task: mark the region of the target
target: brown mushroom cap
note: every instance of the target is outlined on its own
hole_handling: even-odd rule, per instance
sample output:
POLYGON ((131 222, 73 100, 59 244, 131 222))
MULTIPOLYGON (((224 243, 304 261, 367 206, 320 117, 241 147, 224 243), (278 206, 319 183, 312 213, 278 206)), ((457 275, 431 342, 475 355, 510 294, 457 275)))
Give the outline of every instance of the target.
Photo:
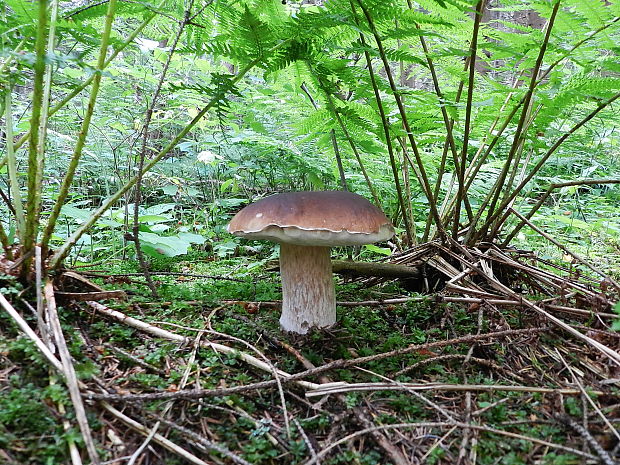
POLYGON ((389 239, 395 233, 392 224, 382 211, 359 195, 344 191, 311 191, 278 194, 260 200, 245 207, 234 216, 227 228, 230 233, 247 238, 314 246, 336 246, 368 244, 389 239))

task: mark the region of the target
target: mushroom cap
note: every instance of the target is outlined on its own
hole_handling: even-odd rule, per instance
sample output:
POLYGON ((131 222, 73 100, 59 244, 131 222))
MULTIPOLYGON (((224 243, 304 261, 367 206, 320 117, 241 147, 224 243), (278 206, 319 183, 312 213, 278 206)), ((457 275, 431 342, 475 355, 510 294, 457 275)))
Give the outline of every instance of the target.
POLYGON ((277 194, 260 200, 245 207, 234 216, 227 228, 230 233, 251 239, 269 240, 275 242, 314 246, 339 246, 368 244, 389 239, 394 235, 394 227, 383 212, 360 195, 344 191, 307 191, 277 194))

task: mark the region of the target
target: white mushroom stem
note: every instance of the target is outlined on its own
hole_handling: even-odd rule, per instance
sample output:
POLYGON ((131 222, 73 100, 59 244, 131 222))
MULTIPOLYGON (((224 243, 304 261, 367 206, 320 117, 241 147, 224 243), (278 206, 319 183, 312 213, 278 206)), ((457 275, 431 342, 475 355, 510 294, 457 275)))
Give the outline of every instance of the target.
POLYGON ((282 310, 280 321, 281 325, 284 330, 302 334, 306 333, 312 328, 321 328, 332 326, 336 320, 336 302, 329 247, 311 246, 306 246, 282 243, 280 247, 280 267, 283 297, 282 310))

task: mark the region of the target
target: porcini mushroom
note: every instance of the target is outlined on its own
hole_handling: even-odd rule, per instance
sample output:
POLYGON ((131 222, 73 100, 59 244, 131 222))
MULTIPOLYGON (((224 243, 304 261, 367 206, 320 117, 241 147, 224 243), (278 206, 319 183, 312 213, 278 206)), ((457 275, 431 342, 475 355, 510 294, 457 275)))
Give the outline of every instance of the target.
POLYGON ((260 200, 243 208, 233 218, 227 228, 230 233, 250 239, 267 240, 280 243, 280 269, 282 285, 282 311, 280 323, 284 330, 304 334, 313 328, 329 327, 336 322, 336 302, 329 247, 368 244, 389 239, 395 233, 392 224, 381 210, 359 195, 343 191, 313 191, 277 194, 260 200))

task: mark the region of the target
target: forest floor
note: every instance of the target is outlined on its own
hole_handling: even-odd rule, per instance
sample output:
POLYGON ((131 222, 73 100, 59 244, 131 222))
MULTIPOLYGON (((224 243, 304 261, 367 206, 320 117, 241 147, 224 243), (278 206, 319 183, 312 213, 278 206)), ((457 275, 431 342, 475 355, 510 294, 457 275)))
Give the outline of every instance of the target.
MULTIPOLYGON (((154 263, 153 272, 159 296, 154 298, 130 261, 120 261, 107 269, 82 268, 78 271, 105 289, 124 290, 128 298, 97 302, 64 300, 57 294, 60 319, 79 379, 93 438, 102 463, 111 464, 418 464, 615 464, 620 460, 620 370, 616 361, 597 347, 597 343, 618 354, 620 334, 611 330, 613 306, 594 302, 573 289, 545 309, 586 338, 576 338, 530 305, 493 303, 488 286, 477 300, 474 291, 421 294, 411 290, 410 282, 338 279, 338 323, 330 329, 296 337, 280 332, 278 321, 279 276, 256 258, 214 259, 201 252, 190 256, 154 263)), ((0 464, 70 464, 70 445, 82 451, 83 463, 89 463, 69 396, 60 377, 53 373, 31 340, 21 334, 12 320, 2 311, 0 321, 0 464)), ((517 275, 503 280, 530 302, 545 303, 540 290, 548 285, 543 275, 517 282, 517 275)), ((35 327, 37 319, 28 311, 21 286, 8 276, 2 279, 2 292, 35 327)), ((570 269, 565 279, 581 282, 570 269)), ((595 279, 584 287, 594 289, 595 279)))

